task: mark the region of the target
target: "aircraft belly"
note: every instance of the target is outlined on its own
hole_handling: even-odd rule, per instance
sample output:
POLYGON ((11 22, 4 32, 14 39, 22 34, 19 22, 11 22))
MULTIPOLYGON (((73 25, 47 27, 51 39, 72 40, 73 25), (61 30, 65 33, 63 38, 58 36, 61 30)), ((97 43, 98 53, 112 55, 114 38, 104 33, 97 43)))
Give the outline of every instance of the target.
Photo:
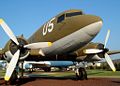
POLYGON ((43 50, 46 55, 51 55, 62 54, 65 53, 63 54, 67 53, 77 50, 77 49, 82 47, 92 40, 94 38, 89 35, 85 33, 87 32, 83 32, 85 31, 81 29, 77 31, 59 40, 53 43, 53 44, 50 48, 46 48, 44 49, 43 50))

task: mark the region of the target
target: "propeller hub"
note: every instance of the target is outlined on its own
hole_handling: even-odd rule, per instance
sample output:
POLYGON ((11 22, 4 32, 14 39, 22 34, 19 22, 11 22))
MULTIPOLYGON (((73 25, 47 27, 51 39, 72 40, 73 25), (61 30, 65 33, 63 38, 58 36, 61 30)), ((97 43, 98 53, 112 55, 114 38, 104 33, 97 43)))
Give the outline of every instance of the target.
POLYGON ((22 44, 20 45, 18 45, 18 49, 22 50, 23 48, 24 50, 24 45, 22 44))
POLYGON ((106 48, 104 49, 104 53, 106 53, 110 50, 107 48, 106 48))
POLYGON ((17 39, 19 43, 19 45, 17 45, 12 41, 10 40, 8 44, 5 46, 9 47, 7 49, 8 52, 9 50, 11 54, 14 55, 18 49, 19 51, 20 49, 20 59, 27 55, 29 51, 28 50, 27 48, 23 48, 25 47, 23 46, 29 43, 24 39, 19 37, 18 39, 17 37, 17 39))

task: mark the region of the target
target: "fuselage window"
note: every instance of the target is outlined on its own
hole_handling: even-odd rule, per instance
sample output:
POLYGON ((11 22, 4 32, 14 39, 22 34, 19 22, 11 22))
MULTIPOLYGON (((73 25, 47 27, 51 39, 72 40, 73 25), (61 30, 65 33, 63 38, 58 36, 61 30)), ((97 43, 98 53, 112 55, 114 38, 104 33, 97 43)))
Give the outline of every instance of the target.
POLYGON ((82 15, 84 13, 80 12, 75 12, 71 13, 66 13, 66 17, 77 16, 78 15, 82 15))
POLYGON ((60 16, 59 15, 57 22, 58 23, 62 22, 65 18, 65 14, 64 14, 60 16))

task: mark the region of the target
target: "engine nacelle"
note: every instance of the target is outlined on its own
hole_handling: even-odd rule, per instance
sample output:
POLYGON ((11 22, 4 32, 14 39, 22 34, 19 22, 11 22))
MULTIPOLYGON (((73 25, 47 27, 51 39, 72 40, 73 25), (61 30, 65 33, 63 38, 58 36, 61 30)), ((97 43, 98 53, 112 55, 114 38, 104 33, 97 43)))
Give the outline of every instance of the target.
POLYGON ((101 57, 99 55, 95 54, 91 55, 89 55, 77 57, 76 60, 79 61, 85 61, 89 62, 100 61, 101 59, 101 57))
POLYGON ((20 45, 20 46, 17 45, 11 40, 8 41, 4 49, 5 54, 4 57, 7 61, 10 61, 13 56, 18 49, 20 49, 21 50, 19 58, 19 60, 23 60, 28 57, 29 53, 28 49, 20 47, 21 46, 23 46, 29 43, 22 37, 18 37, 17 39, 20 45))

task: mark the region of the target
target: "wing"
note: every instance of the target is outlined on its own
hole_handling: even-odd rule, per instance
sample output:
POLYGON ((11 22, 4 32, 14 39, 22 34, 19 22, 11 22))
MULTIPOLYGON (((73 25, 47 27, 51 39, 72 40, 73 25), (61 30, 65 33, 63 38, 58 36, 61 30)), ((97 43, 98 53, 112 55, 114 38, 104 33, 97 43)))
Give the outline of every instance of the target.
POLYGON ((120 50, 114 50, 106 52, 109 54, 107 55, 119 54, 120 52, 120 50))

